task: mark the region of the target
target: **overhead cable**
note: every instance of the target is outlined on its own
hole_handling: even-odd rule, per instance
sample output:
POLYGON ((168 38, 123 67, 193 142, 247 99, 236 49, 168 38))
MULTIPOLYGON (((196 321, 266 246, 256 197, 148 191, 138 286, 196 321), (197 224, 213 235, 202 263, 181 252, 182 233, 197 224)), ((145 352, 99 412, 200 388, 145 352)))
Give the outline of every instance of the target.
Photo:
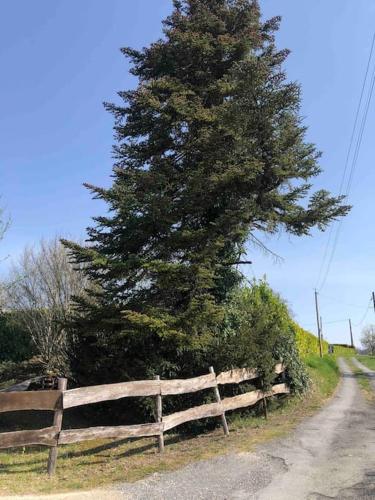
MULTIPOLYGON (((375 42, 375 33, 374 33, 363 82, 355 117, 344 168, 341 179, 339 191, 339 196, 344 194, 347 198, 350 192, 358 160, 369 109, 371 103, 375 82, 375 64, 372 71, 369 88, 369 90, 365 104, 355 147, 345 191, 342 191, 344 187, 357 128, 369 73, 373 57, 375 42)), ((321 263, 316 284, 316 289, 322 290, 326 282, 331 266, 335 254, 339 236, 341 231, 343 219, 341 219, 337 226, 333 225, 331 226, 323 257, 321 263), (328 252, 334 232, 335 234, 331 251, 328 258, 328 252), (322 272, 325 267, 325 271, 322 278, 322 272), (327 257, 328 261, 326 265, 327 257)))

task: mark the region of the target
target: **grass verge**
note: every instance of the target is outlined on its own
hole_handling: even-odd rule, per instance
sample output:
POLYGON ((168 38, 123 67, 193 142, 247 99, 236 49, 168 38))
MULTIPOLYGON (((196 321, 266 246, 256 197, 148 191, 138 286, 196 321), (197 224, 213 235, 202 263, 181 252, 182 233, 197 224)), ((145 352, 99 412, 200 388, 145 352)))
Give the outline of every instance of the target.
POLYGON ((102 440, 79 443, 60 447, 59 452, 56 475, 50 480, 45 473, 48 450, 40 448, 6 450, 0 454, 0 495, 56 493, 82 489, 93 489, 121 481, 134 481, 142 478, 151 473, 177 469, 191 462, 229 453, 251 451, 259 444, 276 437, 281 437, 293 429, 304 418, 313 414, 333 393, 339 380, 339 373, 335 360, 327 355, 322 359, 316 356, 310 356, 305 360, 312 382, 311 388, 305 396, 290 398, 269 414, 268 419, 250 417, 240 418, 234 414, 228 415, 229 419, 230 435, 224 439, 221 429, 191 437, 184 437, 169 434, 165 435, 166 447, 164 455, 157 454, 156 440, 151 438, 135 440, 109 441, 102 440))
MULTIPOLYGON (((367 401, 371 402, 375 401, 375 394, 373 389, 371 383, 369 375, 363 372, 358 366, 353 363, 352 359, 348 358, 347 357, 346 361, 360 386, 363 395, 367 401)), ((363 362, 362 357, 357 357, 360 362, 363 362)))
POLYGON ((357 355, 356 358, 363 364, 370 369, 375 371, 375 356, 363 355, 357 355))
POLYGON ((330 396, 336 387, 340 377, 339 369, 335 357, 329 355, 325 355, 321 358, 316 355, 312 355, 305 358, 305 362, 314 386, 322 398, 330 396))

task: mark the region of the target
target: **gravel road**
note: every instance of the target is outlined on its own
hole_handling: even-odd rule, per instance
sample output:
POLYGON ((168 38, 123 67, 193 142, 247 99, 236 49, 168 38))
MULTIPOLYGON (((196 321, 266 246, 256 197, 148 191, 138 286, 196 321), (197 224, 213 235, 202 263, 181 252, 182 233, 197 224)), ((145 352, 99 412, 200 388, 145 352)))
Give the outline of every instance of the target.
MULTIPOLYGON (((345 362, 340 359, 340 365, 343 375, 343 380, 335 396, 319 413, 303 422, 290 437, 277 440, 258 448, 256 453, 234 454, 192 464, 176 472, 157 474, 136 483, 121 485, 112 498, 169 500, 228 499, 286 500, 351 499, 375 499, 375 408, 364 400, 356 381, 345 362)), ((375 377, 375 373, 358 364, 370 377, 375 377)))

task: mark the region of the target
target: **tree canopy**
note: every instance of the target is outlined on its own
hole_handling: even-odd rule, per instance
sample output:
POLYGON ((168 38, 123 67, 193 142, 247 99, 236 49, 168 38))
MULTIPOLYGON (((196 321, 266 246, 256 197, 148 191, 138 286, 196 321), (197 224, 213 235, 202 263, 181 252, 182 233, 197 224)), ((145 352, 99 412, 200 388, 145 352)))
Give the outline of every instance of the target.
POLYGON ((70 312, 72 295, 80 296, 88 285, 86 277, 79 268, 75 268, 70 264, 66 249, 57 238, 49 241, 41 240, 37 248, 26 247, 17 261, 11 266, 8 278, 4 283, 3 305, 6 310, 11 311, 10 318, 15 329, 28 334, 33 347, 33 351, 37 354, 46 372, 59 375, 66 375, 69 371, 69 357, 71 346, 71 339, 68 334, 65 324, 70 312))
POLYGON ((0 242, 3 238, 5 233, 9 226, 9 220, 6 220, 4 216, 4 211, 0 206, 0 242))
POLYGON ((374 355, 375 353, 375 325, 367 325, 367 326, 363 328, 361 335, 361 343, 366 350, 367 351, 372 355, 374 355))
POLYGON ((95 218, 95 225, 88 229, 88 246, 65 241, 76 263, 83 264, 87 275, 100 287, 77 301, 77 309, 71 325, 81 340, 80 369, 85 370, 85 360, 107 379, 157 372, 166 374, 184 371, 184 367, 200 363, 200 356, 223 321, 223 304, 241 278, 234 263, 240 260, 246 241, 282 230, 297 236, 308 235, 313 227, 324 230, 330 222, 349 212, 341 197, 332 196, 325 190, 311 191, 312 180, 321 172, 316 147, 305 140, 306 129, 300 115, 300 86, 287 80, 283 67, 289 51, 276 49, 275 37, 280 21, 278 17, 262 22, 257 0, 175 0, 173 12, 164 22, 164 37, 141 50, 125 48, 121 51, 132 63, 131 73, 138 78, 137 88, 118 92, 121 102, 104 104, 115 120, 113 184, 109 189, 88 185, 94 196, 108 203, 108 214, 95 218))

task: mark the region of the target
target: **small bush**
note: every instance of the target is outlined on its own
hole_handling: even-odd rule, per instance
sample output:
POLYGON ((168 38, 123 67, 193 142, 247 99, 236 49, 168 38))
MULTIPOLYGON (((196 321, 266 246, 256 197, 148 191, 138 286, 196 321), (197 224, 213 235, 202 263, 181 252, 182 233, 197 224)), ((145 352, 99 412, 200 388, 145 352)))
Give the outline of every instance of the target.
POLYGON ((34 357, 29 360, 26 360, 21 362, 5 361, 0 364, 0 386, 1 388, 30 379, 31 378, 45 374, 44 367, 39 358, 34 357))
POLYGON ((274 379, 273 369, 276 362, 284 361, 288 368, 287 377, 293 392, 302 392, 308 387, 308 376, 300 357, 288 308, 279 295, 274 292, 265 281, 253 281, 251 287, 240 287, 228 302, 225 323, 223 329, 219 334, 215 352, 217 353, 215 365, 221 369, 227 369, 233 367, 256 367, 263 375, 266 386, 274 379))
POLYGON ((30 358, 34 355, 34 351, 30 336, 26 331, 19 326, 17 322, 16 313, 4 313, 0 315, 0 363, 5 361, 18 362, 23 361, 30 358))
POLYGON ((279 338, 274 349, 274 357, 283 361, 287 368, 287 381, 293 393, 304 393, 311 383, 304 363, 299 354, 297 345, 293 336, 289 334, 286 334, 279 338))

